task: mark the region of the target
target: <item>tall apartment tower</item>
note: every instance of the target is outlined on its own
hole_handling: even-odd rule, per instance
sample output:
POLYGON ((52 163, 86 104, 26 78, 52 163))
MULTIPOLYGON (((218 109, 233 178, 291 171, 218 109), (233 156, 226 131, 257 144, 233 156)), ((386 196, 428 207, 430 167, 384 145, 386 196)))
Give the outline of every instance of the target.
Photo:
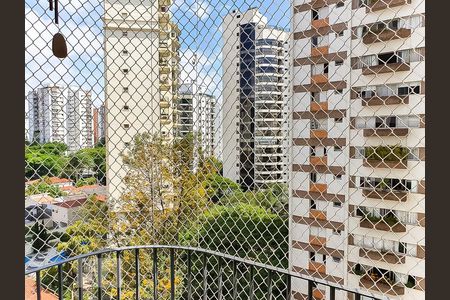
POLYGON ((119 154, 128 148, 132 142, 135 135, 139 133, 148 133, 162 135, 170 141, 173 137, 173 103, 177 93, 178 63, 178 37, 179 31, 175 24, 170 22, 170 13, 168 9, 171 4, 170 0, 151 1, 146 0, 136 3, 125 0, 114 1, 108 0, 105 4, 105 62, 106 118, 107 170, 107 181, 109 196, 112 201, 118 201, 125 190, 123 179, 126 172, 119 154))
POLYGON ((189 134, 192 133, 198 137, 200 141, 202 150, 208 156, 214 155, 215 143, 215 97, 212 95, 198 91, 196 94, 192 84, 181 84, 179 91, 179 99, 177 105, 177 137, 185 137, 189 134))
POLYGON ((289 61, 288 57, 289 41, 289 32, 268 26, 266 18, 255 9, 248 10, 244 13, 234 10, 223 19, 223 39, 224 43, 222 52, 223 84, 222 116, 223 148, 223 166, 224 176, 240 184, 245 189, 261 188, 271 183, 285 183, 287 174, 284 143, 286 139, 287 121, 284 114, 288 108, 286 104, 290 91, 288 87, 289 77, 289 61))
POLYGON ((42 143, 53 142, 61 142, 67 144, 69 151, 75 151, 93 146, 93 127, 92 103, 91 92, 74 86, 69 87, 55 84, 50 84, 30 92, 27 97, 28 103, 29 133, 29 141, 42 143))
POLYGON ((100 107, 96 108, 93 109, 93 122, 94 140, 94 144, 97 144, 101 139, 105 137, 105 130, 106 126, 105 117, 105 106, 103 103, 100 107))
POLYGON ((67 135, 66 141, 69 151, 76 151, 83 148, 88 148, 93 146, 93 121, 92 98, 91 91, 86 91, 78 87, 70 87, 67 91, 68 94, 66 107, 67 115, 66 121, 67 135))
MULTIPOLYGON (((423 0, 343 1, 319 1, 297 0, 293 8, 293 82, 292 179, 290 183, 290 270, 335 282, 379 296, 384 295, 394 299, 424 299, 425 295, 425 108, 425 22, 425 5, 423 0)), ((302 300, 309 293, 307 284, 300 281, 293 281, 293 292, 302 300)), ((313 290, 316 299, 330 299, 330 290, 320 285, 314 285, 313 290)), ((337 292, 336 299, 354 299, 352 295, 337 292)))

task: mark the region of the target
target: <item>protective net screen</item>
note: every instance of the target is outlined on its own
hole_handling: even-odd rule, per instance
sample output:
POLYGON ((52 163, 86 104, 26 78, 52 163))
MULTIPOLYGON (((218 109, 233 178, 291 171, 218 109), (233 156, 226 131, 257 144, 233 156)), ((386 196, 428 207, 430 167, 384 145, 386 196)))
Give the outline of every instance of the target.
MULTIPOLYGON (((275 1, 173 0, 26 0, 25 23, 25 271, 31 270, 102 249, 151 245, 189 246, 227 254, 336 284, 381 298, 425 299, 425 0, 279 0, 275 1), (65 40, 67 57, 62 49, 55 39, 65 40)), ((63 299, 238 299, 330 299, 371 299, 342 291, 332 292, 328 286, 295 279, 287 281, 279 274, 234 264, 221 258, 167 248, 132 250, 89 257, 40 272, 42 289, 63 299)), ((33 285, 36 275, 25 277, 33 285)))

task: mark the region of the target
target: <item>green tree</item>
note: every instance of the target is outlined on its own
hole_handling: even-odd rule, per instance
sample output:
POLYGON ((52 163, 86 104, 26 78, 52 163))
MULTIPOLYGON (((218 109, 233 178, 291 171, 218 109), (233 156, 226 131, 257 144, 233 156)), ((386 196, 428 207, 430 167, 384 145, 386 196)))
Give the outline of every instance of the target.
POLYGON ((94 177, 90 177, 88 178, 83 178, 77 181, 76 183, 76 187, 79 187, 87 185, 92 185, 97 184, 97 179, 94 177))
MULTIPOLYGON (((182 240, 183 244, 196 246, 249 259, 279 267, 287 268, 288 262, 287 256, 288 250, 288 219, 270 212, 263 208, 249 204, 240 203, 232 206, 217 206, 205 212, 199 223, 183 233, 182 240)), ((200 257, 193 257, 193 289, 194 300, 202 296, 202 262, 200 257)), ((255 293, 258 299, 263 297, 267 292, 266 282, 268 274, 262 270, 258 270, 253 279, 258 289, 255 293)), ((217 278, 217 269, 218 261, 210 257, 207 261, 208 274, 210 282, 217 278)), ((281 278, 274 278, 276 287, 273 293, 274 298, 281 298, 286 288, 285 281, 281 278)), ((225 292, 231 294, 231 273, 230 264, 226 264, 224 272, 225 292)), ((243 285, 249 280, 248 269, 240 269, 238 281, 243 285)), ((239 294, 239 299, 249 298, 245 291, 239 294)), ((208 292, 212 295, 217 293, 215 286, 212 286, 208 292)))
POLYGON ((44 178, 35 183, 32 184, 27 187, 25 191, 25 195, 28 196, 39 194, 43 194, 45 193, 52 197, 59 197, 65 195, 65 194, 58 186, 52 185, 48 182, 48 178, 44 176, 44 178))
POLYGON ((31 232, 32 248, 34 253, 40 252, 44 251, 49 248, 48 242, 49 240, 50 235, 47 229, 38 221, 31 227, 31 232))

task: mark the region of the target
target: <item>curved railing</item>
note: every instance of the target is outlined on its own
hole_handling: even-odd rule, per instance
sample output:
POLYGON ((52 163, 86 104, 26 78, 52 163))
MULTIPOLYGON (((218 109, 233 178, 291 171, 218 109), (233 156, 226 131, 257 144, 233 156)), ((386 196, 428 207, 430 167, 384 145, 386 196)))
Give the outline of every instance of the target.
MULTIPOLYGON (((249 270, 250 277, 245 291, 251 300, 255 300, 253 278, 256 270, 264 270, 266 275, 263 282, 268 285, 263 299, 273 300, 272 293, 275 276, 285 279, 286 289, 283 299, 306 299, 310 300, 317 299, 313 292, 317 285, 322 285, 328 288, 327 296, 322 299, 335 300, 338 292, 341 293, 338 299, 351 299, 344 292, 354 295, 353 299, 360 300, 363 295, 367 299, 390 299, 386 297, 381 298, 373 294, 346 287, 340 284, 302 274, 290 272, 285 269, 214 251, 185 246, 149 245, 115 248, 109 248, 68 258, 63 261, 51 263, 41 267, 34 268, 25 272, 25 276, 36 276, 36 298, 40 300, 42 291, 41 272, 57 267, 57 291, 59 299, 63 299, 63 266, 72 262, 78 262, 77 279, 77 287, 78 299, 83 299, 83 261, 95 256, 97 260, 97 274, 102 274, 103 258, 107 255, 116 253, 116 265, 115 272, 117 291, 115 299, 120 300, 122 283, 121 254, 127 251, 134 252, 135 290, 134 296, 135 300, 140 300, 140 286, 141 280, 139 255, 141 250, 152 250, 152 276, 154 293, 152 299, 157 300, 157 286, 158 276, 154 276, 158 273, 158 252, 169 251, 170 269, 170 299, 175 300, 175 251, 184 251, 186 267, 186 295, 183 299, 192 300, 197 299, 208 300, 208 285, 207 280, 208 268, 207 259, 213 256, 218 264, 216 269, 217 275, 217 286, 215 299, 223 300, 224 276, 223 265, 231 263, 232 267, 232 278, 231 283, 232 299, 237 299, 238 287, 242 288, 242 282, 237 281, 237 270, 244 268, 249 270), (193 263, 192 257, 194 253, 203 257, 196 262, 201 262, 202 283, 197 282, 198 286, 202 287, 202 296, 192 297, 193 263), (299 297, 292 293, 291 289, 292 279, 306 282, 308 289, 307 295, 303 294, 299 297)), ((97 276, 97 292, 95 298, 89 299, 104 299, 102 281, 101 276, 97 276)))

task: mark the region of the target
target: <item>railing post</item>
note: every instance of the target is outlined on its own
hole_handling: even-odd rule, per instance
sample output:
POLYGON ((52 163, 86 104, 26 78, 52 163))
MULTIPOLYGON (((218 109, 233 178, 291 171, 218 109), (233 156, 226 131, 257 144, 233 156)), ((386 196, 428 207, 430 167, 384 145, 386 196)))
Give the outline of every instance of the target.
POLYGON ((330 286, 330 300, 335 300, 335 294, 336 290, 335 287, 330 286))
POLYGON ((288 274, 286 274, 286 300, 290 300, 291 298, 291 276, 288 274))
POLYGON ((139 248, 136 248, 135 251, 135 270, 136 274, 135 278, 136 282, 136 289, 135 293, 136 297, 136 300, 139 300, 140 298, 140 277, 139 252, 139 248))
POLYGON ((121 252, 119 249, 116 253, 117 263, 116 270, 117 288, 117 300, 120 300, 121 296, 121 252))
POLYGON ((249 299, 252 300, 254 299, 254 294, 253 296, 254 290, 253 280, 254 274, 254 266, 252 265, 250 265, 249 284, 249 299))
POLYGON ((158 260, 157 253, 157 248, 154 248, 153 251, 153 290, 153 300, 157 300, 157 293, 158 277, 158 267, 157 258, 158 260))
POLYGON ((220 256, 218 259, 218 300, 222 300, 223 292, 223 275, 222 277, 223 269, 222 260, 220 256))
POLYGON ((98 287, 97 296, 98 300, 101 300, 102 298, 102 256, 103 255, 99 254, 97 256, 97 276, 98 274, 97 283, 98 287))
POLYGON ((309 280, 308 281, 308 300, 313 300, 313 281, 309 280))
POLYGON ((81 257, 79 260, 78 258, 78 277, 77 275, 78 283, 78 299, 81 300, 83 299, 83 261, 81 257))
POLYGON ((62 264, 60 264, 57 266, 58 270, 58 296, 59 300, 63 300, 63 279, 62 264))
POLYGON ((236 300, 237 298, 237 264, 236 260, 233 260, 232 267, 233 271, 232 284, 233 289, 232 294, 233 298, 231 299, 236 300))
POLYGON ((273 282, 272 278, 273 274, 273 272, 272 270, 268 270, 267 287, 268 285, 267 292, 267 300, 271 300, 272 298, 273 282))
POLYGON ((203 300, 207 300, 207 290, 208 286, 207 279, 207 258, 206 253, 203 253, 202 266, 203 272, 203 300))
POLYGON ((192 294, 192 269, 191 250, 187 250, 187 269, 188 267, 187 274, 188 278, 187 281, 188 287, 187 285, 188 293, 188 300, 191 300, 192 294))
POLYGON ((36 274, 36 286, 37 300, 41 300, 41 280, 40 271, 37 271, 36 274))
POLYGON ((171 300, 175 300, 175 260, 174 249, 172 248, 170 248, 170 285, 171 293, 170 298, 171 300))

